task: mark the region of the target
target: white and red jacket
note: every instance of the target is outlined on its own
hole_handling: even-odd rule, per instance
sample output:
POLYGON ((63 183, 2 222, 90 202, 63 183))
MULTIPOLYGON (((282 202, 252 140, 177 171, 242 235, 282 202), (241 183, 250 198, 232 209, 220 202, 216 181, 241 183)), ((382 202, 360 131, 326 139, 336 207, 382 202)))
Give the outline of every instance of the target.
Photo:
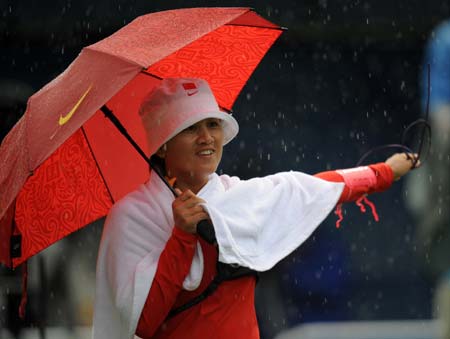
POLYGON ((341 202, 355 200, 363 195, 387 189, 393 181, 392 169, 383 163, 370 166, 372 177, 368 185, 346 184, 346 177, 335 170, 312 176, 297 172, 287 172, 261 178, 244 180, 234 177, 212 175, 209 181, 198 194, 207 202, 204 206, 211 218, 216 232, 219 250, 219 259, 216 247, 206 243, 196 235, 188 234, 174 227, 171 208, 172 194, 156 175, 152 175, 150 181, 115 205, 107 218, 99 252, 97 268, 97 284, 93 339, 112 338, 132 338, 135 333, 143 338, 260 338, 254 308, 254 296, 255 278, 250 276, 222 283, 214 293, 198 304, 165 321, 170 310, 183 304, 202 292, 215 276, 217 258, 220 262, 245 266, 258 271, 268 270, 304 242, 335 206, 341 202))

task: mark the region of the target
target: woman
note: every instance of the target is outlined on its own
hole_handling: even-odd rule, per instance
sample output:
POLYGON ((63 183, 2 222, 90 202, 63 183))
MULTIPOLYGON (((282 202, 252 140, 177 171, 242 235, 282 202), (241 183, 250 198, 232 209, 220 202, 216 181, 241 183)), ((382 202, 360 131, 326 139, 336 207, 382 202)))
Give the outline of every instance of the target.
POLYGON ((238 133, 238 125, 232 116, 220 112, 216 101, 206 81, 199 79, 164 79, 143 102, 140 111, 148 136, 149 151, 160 163, 165 175, 178 194, 176 199, 159 177, 152 173, 149 181, 114 205, 106 221, 99 252, 97 267, 97 286, 93 338, 132 338, 135 333, 141 338, 259 338, 254 305, 254 290, 256 279, 252 272, 268 270, 302 243, 324 219, 337 203, 354 200, 366 194, 387 189, 392 182, 411 170, 411 161, 403 154, 395 154, 384 163, 348 170, 322 173, 314 177, 298 172, 287 172, 244 181, 227 175, 218 176, 215 172, 222 156, 222 147, 238 133), (217 245, 209 244, 197 235, 196 226, 203 219, 211 219, 217 238, 217 245), (224 268, 233 270, 236 266, 251 268, 241 277, 220 282, 224 268), (195 299, 200 295, 204 296, 203 300, 195 299))

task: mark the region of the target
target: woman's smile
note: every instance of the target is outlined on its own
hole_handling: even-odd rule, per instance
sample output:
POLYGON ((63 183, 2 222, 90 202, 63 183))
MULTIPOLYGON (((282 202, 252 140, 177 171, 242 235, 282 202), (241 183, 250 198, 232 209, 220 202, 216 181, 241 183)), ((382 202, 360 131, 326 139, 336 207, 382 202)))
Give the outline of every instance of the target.
POLYGON ((177 185, 180 187, 187 187, 194 191, 200 189, 203 185, 207 183, 209 175, 215 172, 221 160, 224 138, 223 128, 220 119, 213 118, 209 118, 200 121, 184 130, 168 141, 164 151, 160 151, 160 156, 164 158, 167 172, 169 176, 177 178, 177 185))

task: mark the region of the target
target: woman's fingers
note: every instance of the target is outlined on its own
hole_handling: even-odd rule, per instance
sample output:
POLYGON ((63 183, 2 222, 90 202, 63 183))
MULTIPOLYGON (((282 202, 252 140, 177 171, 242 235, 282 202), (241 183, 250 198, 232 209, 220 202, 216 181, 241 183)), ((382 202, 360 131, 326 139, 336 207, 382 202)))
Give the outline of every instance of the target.
MULTIPOLYGON (((177 198, 178 199, 181 201, 187 201, 193 199, 197 201, 204 202, 204 200, 195 195, 192 191, 188 189, 180 194, 177 198)), ((181 192, 178 188, 177 190, 181 192)))
POLYGON ((415 153, 397 153, 386 159, 386 163, 391 167, 394 174, 394 180, 398 180, 412 169, 417 167, 421 164, 417 159, 418 155, 415 153))
POLYGON ((180 210, 179 216, 186 220, 193 217, 198 214, 201 213, 206 213, 203 208, 199 205, 197 205, 193 207, 192 208, 180 210))
POLYGON ((179 228, 189 233, 196 233, 196 226, 198 222, 204 219, 208 219, 209 216, 204 210, 200 204, 204 203, 206 201, 196 196, 191 190, 186 190, 180 194, 173 202, 172 207, 174 217, 175 225, 179 228))
POLYGON ((420 167, 421 163, 419 158, 418 160, 418 154, 416 153, 404 153, 408 161, 409 160, 411 163, 411 169, 420 167))

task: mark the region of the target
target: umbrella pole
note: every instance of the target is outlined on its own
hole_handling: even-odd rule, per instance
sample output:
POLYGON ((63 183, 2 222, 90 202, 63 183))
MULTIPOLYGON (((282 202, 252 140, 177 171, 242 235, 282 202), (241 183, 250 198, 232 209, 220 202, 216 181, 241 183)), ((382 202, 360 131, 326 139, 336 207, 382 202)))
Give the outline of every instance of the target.
MULTIPOLYGON (((178 196, 173 187, 169 183, 164 176, 159 170, 153 163, 150 158, 147 157, 145 153, 130 135, 120 121, 106 105, 103 105, 100 109, 104 114, 116 127, 119 131, 130 143, 141 156, 148 164, 151 168, 161 179, 164 183, 170 190, 176 198, 178 196)), ((203 220, 198 223, 197 228, 197 233, 206 241, 211 244, 216 243, 216 238, 214 228, 209 220, 203 220)))

